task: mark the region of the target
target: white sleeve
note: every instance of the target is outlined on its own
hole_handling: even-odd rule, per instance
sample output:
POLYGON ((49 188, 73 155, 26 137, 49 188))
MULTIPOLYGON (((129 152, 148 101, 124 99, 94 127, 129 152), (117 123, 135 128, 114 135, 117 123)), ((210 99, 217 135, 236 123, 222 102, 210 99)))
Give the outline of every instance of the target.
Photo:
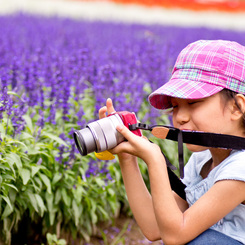
POLYGON ((215 178, 215 182, 222 180, 235 180, 244 181, 245 183, 245 152, 243 151, 239 151, 241 152, 235 152, 234 155, 229 160, 222 168, 217 171, 215 178))
POLYGON ((182 180, 183 183, 187 186, 194 181, 192 180, 197 178, 196 177, 200 175, 200 172, 203 166, 211 157, 209 150, 206 150, 201 152, 196 152, 192 154, 189 160, 185 166, 184 171, 184 177, 182 180))

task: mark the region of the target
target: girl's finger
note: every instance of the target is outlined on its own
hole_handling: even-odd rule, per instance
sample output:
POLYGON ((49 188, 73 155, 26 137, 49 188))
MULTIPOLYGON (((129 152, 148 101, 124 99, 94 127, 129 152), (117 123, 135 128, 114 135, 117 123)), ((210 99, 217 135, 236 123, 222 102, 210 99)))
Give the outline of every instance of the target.
POLYGON ((108 114, 114 113, 115 111, 112 100, 109 98, 108 98, 106 102, 106 105, 108 110, 108 114))
POLYGON ((107 107, 105 106, 99 109, 99 119, 101 119, 105 117, 106 117, 107 107))
POLYGON ((136 135, 134 134, 124 125, 118 125, 116 128, 118 131, 120 133, 129 141, 136 135))

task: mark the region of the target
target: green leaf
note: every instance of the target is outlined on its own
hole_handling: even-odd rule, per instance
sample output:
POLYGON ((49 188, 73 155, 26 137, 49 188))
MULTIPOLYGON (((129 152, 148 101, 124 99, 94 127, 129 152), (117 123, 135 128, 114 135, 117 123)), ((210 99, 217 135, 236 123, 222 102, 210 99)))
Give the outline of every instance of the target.
POLYGON ((97 208, 102 214, 105 219, 109 219, 109 215, 108 214, 105 210, 104 208, 99 205, 98 204, 97 208))
POLYGON ((28 149, 28 148, 24 143, 17 140, 16 140, 9 141, 9 144, 19 144, 23 146, 27 151, 28 149))
POLYGON ((90 237, 88 233, 87 235, 87 232, 82 230, 80 231, 86 242, 89 242, 90 241, 90 237))
POLYGON ((30 179, 30 175, 31 175, 29 170, 27 169, 22 168, 22 169, 19 170, 20 175, 22 179, 24 185, 26 185, 30 179))
POLYGON ((43 200, 40 195, 36 194, 35 193, 35 197, 39 208, 41 217, 42 217, 44 213, 46 210, 46 208, 44 204, 43 200))
MULTIPOLYGON (((9 188, 9 192, 8 195, 10 200, 12 204, 15 204, 16 197, 17 195, 17 191, 13 188, 9 188)), ((14 209, 16 210, 15 207, 14 209)))
POLYGON ((55 245, 56 244, 58 240, 56 235, 54 234, 47 233, 46 237, 48 242, 48 244, 52 245, 52 243, 53 245, 55 241, 55 245))
POLYGON ((31 176, 34 177, 37 172, 43 167, 39 165, 34 166, 36 165, 32 166, 31 167, 31 176))
POLYGON ((32 177, 34 178, 30 180, 32 181, 34 187, 37 192, 41 191, 42 187, 43 187, 43 183, 40 178, 40 177, 36 175, 37 176, 32 177))
POLYGON ((57 245, 66 245, 67 243, 65 239, 59 239, 57 245))
POLYGON ((13 212, 13 209, 9 207, 11 206, 7 205, 5 207, 1 218, 4 219, 8 216, 13 212))
POLYGON ((77 203, 81 203, 83 195, 83 193, 87 194, 86 193, 83 187, 81 186, 77 186, 77 187, 74 191, 74 198, 76 199, 77 203))
POLYGON ((113 196, 115 195, 115 191, 111 188, 107 188, 109 189, 107 190, 110 195, 113 196))
POLYGON ((25 121, 27 125, 27 126, 29 129, 31 134, 35 133, 34 132, 32 121, 29 115, 25 114, 27 115, 23 115, 22 117, 25 121))
POLYGON ((110 244, 108 243, 107 234, 101 229, 99 229, 100 233, 102 237, 103 241, 104 244, 106 245, 110 244))
POLYGON ((4 139, 6 135, 5 132, 6 134, 6 129, 5 129, 3 124, 1 122, 0 127, 1 138, 4 139))
POLYGON ((96 204, 95 200, 91 200, 92 207, 90 211, 90 213, 92 221, 93 224, 97 223, 98 220, 98 216, 96 214, 96 204))
POLYGON ((105 186, 105 182, 101 179, 99 178, 95 178, 95 180, 99 187, 104 187, 105 186))
POLYGON ((46 175, 39 173, 39 175, 43 182, 47 188, 48 193, 51 194, 51 184, 49 179, 46 175))
POLYGON ((8 96, 9 95, 13 95, 21 99, 21 98, 18 94, 13 91, 7 91, 8 96))
POLYGON ((6 174, 2 174, 1 179, 2 180, 6 180, 4 181, 8 180, 11 180, 16 181, 16 180, 12 175, 6 174))
POLYGON ((13 208, 10 200, 8 196, 6 196, 0 195, 1 198, 4 199, 4 200, 10 208, 12 211, 13 209, 13 208))
POLYGON ((50 212, 53 210, 53 204, 54 196, 53 195, 48 193, 47 191, 45 194, 45 196, 47 203, 47 207, 50 212))
POLYGON ((55 218, 55 214, 57 210, 57 208, 54 208, 54 197, 53 195, 48 193, 47 191, 45 194, 45 196, 47 204, 47 208, 49 212, 47 213, 49 213, 49 217, 50 225, 52 226, 54 223, 55 218))
POLYGON ((62 195, 61 194, 61 190, 59 189, 58 188, 55 194, 55 204, 58 204, 60 202, 62 195))
POLYGON ((11 164, 13 167, 14 163, 16 165, 18 169, 22 168, 22 163, 20 158, 19 155, 16 154, 12 152, 8 154, 6 154, 6 158, 7 162, 11 164))
POLYGON ((32 206, 35 210, 36 212, 42 216, 43 216, 43 215, 46 210, 46 208, 44 204, 43 200, 40 195, 29 192, 27 194, 29 198, 30 202, 32 206))
POLYGON ((56 213, 53 211, 49 211, 49 221, 51 226, 54 225, 55 217, 56 217, 56 213))
POLYGON ((30 134, 28 133, 23 131, 22 133, 21 131, 20 139, 23 140, 32 140, 35 138, 30 134))
POLYGON ((71 199, 67 194, 66 190, 63 188, 62 188, 61 192, 63 200, 65 204, 65 205, 69 207, 71 204, 71 199))
POLYGON ((43 131, 42 136, 43 136, 48 138, 58 143, 67 147, 69 147, 68 145, 64 140, 57 136, 50 133, 44 132, 43 131))
POLYGON ((54 175, 52 182, 52 185, 54 185, 62 178, 62 174, 58 172, 57 171, 54 175))
POLYGON ((13 185, 8 183, 5 183, 3 184, 17 191, 18 193, 18 191, 17 187, 13 185))
POLYGON ((35 210, 38 214, 39 212, 38 207, 37 200, 34 194, 30 192, 27 193, 27 194, 29 198, 30 202, 32 206, 35 210))
POLYGON ((75 220, 75 224, 77 227, 79 223, 79 219, 81 214, 79 211, 79 208, 75 200, 73 198, 72 205, 73 216, 75 220))

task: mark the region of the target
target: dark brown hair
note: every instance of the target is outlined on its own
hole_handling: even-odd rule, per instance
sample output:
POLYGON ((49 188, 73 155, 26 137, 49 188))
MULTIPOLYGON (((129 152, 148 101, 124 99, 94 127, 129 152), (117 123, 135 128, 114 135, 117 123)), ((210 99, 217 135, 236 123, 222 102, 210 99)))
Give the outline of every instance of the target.
POLYGON ((240 106, 237 101, 236 96, 238 93, 228 89, 224 89, 220 92, 223 97, 224 95, 224 97, 226 101, 234 100, 235 102, 235 104, 240 111, 243 115, 243 119, 242 123, 244 128, 245 128, 245 112, 243 112, 240 106))

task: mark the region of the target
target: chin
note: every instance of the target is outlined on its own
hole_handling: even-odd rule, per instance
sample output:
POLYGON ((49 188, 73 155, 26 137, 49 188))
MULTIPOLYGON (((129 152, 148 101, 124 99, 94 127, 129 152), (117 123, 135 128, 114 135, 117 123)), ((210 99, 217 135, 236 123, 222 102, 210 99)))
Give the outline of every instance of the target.
POLYGON ((187 149, 191 151, 192 152, 198 152, 203 151, 208 149, 210 148, 202 146, 190 144, 186 144, 187 149))

